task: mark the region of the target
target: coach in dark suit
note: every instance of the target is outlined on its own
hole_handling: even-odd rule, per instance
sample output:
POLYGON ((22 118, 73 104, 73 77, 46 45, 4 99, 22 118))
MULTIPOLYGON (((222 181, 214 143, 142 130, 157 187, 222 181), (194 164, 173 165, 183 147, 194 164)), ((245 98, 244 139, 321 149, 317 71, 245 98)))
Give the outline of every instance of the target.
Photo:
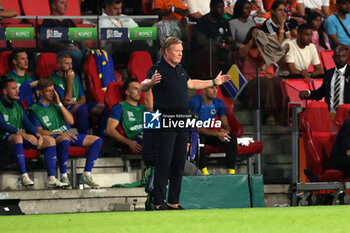
POLYGON ((321 87, 314 91, 304 90, 299 93, 299 98, 303 99, 321 100, 324 96, 325 101, 328 105, 331 112, 335 112, 338 106, 346 103, 350 103, 350 66, 347 65, 347 53, 346 48, 338 46, 335 50, 333 57, 336 67, 332 69, 326 71, 323 82, 321 87))

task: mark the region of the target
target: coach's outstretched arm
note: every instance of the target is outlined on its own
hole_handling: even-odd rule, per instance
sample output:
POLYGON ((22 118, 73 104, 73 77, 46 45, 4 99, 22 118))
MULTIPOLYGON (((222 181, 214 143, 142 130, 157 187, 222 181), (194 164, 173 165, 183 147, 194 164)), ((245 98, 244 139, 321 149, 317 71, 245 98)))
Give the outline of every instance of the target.
POLYGON ((140 87, 141 85, 141 90, 142 92, 146 92, 150 89, 155 85, 161 82, 161 78, 162 76, 156 69, 154 74, 153 74, 151 79, 144 79, 146 80, 142 81, 140 87))
POLYGON ((187 84, 188 88, 193 89, 203 89, 208 87, 217 86, 229 81, 231 77, 229 76, 231 75, 222 75, 222 71, 220 71, 220 72, 215 79, 211 80, 205 80, 189 79, 187 82, 187 84))

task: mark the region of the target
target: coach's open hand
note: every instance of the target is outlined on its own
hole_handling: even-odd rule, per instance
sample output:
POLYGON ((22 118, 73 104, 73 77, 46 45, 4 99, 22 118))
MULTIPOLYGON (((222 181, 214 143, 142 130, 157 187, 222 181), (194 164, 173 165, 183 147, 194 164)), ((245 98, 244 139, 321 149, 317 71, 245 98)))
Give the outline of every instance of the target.
POLYGON ((161 77, 162 77, 160 73, 159 74, 157 70, 155 70, 155 72, 152 77, 151 80, 152 86, 153 86, 161 82, 161 77))
POLYGON ((230 75, 226 74, 227 75, 222 75, 222 71, 220 71, 220 72, 215 79, 215 81, 216 85, 220 85, 224 83, 229 81, 231 79, 230 75))

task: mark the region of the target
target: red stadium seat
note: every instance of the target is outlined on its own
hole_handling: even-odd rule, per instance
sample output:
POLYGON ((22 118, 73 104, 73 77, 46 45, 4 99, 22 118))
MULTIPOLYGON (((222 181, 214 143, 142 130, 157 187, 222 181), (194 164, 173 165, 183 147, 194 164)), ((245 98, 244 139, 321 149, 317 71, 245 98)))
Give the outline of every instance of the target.
POLYGON ((323 80, 322 78, 318 78, 316 79, 312 79, 311 82, 312 90, 316 90, 322 86, 323 80))
MULTIPOLYGON (((19 0, 23 11, 24 15, 29 16, 49 16, 51 12, 50 11, 49 1, 47 0, 35 0, 35 5, 34 2, 31 0, 19 0)), ((33 24, 35 24, 35 19, 29 19, 29 21, 33 24)), ((38 24, 42 24, 43 19, 42 21, 42 19, 38 21, 38 24)))
POLYGON ((10 70, 9 63, 8 58, 9 60, 9 55, 13 52, 11 51, 2 51, 4 52, 0 52, 0 62, 1 60, 0 67, 0 77, 4 75, 10 70))
POLYGON ((128 64, 127 69, 131 77, 136 78, 140 83, 144 80, 147 75, 148 70, 152 67, 153 64, 152 59, 150 55, 147 51, 134 51, 131 55, 128 64))
POLYGON ((57 69, 56 58, 57 60, 57 54, 55 53, 43 52, 45 53, 41 53, 38 57, 36 65, 36 70, 37 78, 41 79, 42 78, 46 78, 50 77, 53 71, 57 69))
MULTIPOLYGON (((301 100, 299 97, 299 92, 302 90, 313 90, 311 83, 303 79, 283 79, 281 82, 282 90, 284 94, 285 95, 289 97, 289 102, 300 102, 305 109, 306 106, 306 102, 305 100, 301 100)), ((311 101, 306 101, 308 102, 310 102, 311 101)))
POLYGON ((70 146, 69 149, 69 153, 68 151, 69 157, 81 157, 86 155, 87 151, 87 149, 83 147, 77 146, 70 146))
POLYGON ((335 117, 335 123, 340 127, 341 127, 345 120, 349 118, 350 104, 343 104, 339 106, 338 105, 337 111, 335 117))
MULTIPOLYGON (((67 5, 66 14, 63 16, 81 16, 81 11, 80 7, 79 2, 78 0, 67 0, 67 5)), ((72 19, 75 24, 79 24, 82 20, 80 19, 72 19)))
POLYGON ((329 115, 328 105, 324 102, 311 102, 303 113, 301 122, 302 128, 302 136, 304 144, 306 156, 306 167, 312 170, 313 173, 318 176, 321 182, 343 181, 343 173, 339 170, 332 170, 328 169, 329 159, 332 147, 331 135, 330 131, 331 121, 329 115))
MULTIPOLYGON (((21 14, 21 10, 19 0, 3 0, 1 1, 4 7, 4 9, 9 9, 17 11, 17 15, 20 16, 21 14)), ((21 19, 6 18, 2 18, 1 21, 2 24, 19 23, 20 23, 21 19)))
MULTIPOLYGON (((105 100, 105 93, 107 92, 102 89, 101 79, 99 78, 98 71, 95 58, 93 54, 91 53, 90 53, 83 67, 84 67, 85 79, 87 90, 87 94, 89 98, 96 102, 103 104, 105 100)), ((121 81, 122 77, 120 73, 114 69, 114 73, 116 74, 116 80, 121 81)))
MULTIPOLYGON (((231 133, 237 136, 237 137, 241 137, 243 134, 243 128, 237 120, 234 115, 234 104, 232 100, 227 97, 224 97, 219 87, 218 89, 218 93, 217 98, 223 100, 226 108, 226 113, 229 123, 231 131, 231 133)), ((249 157, 245 155, 254 154, 256 154, 261 152, 263 148, 263 143, 259 141, 255 141, 257 142, 252 143, 247 147, 246 147, 239 145, 237 146, 238 155, 245 156, 240 159, 248 158, 249 157)), ((207 145, 205 147, 205 151, 207 154, 212 153, 221 153, 225 151, 225 145, 219 146, 219 147, 207 145)), ((201 94, 203 92, 199 91, 198 90, 197 94, 201 94)))
POLYGON ((333 58, 334 51, 332 50, 327 50, 325 51, 324 51, 320 53, 321 61, 323 63, 323 67, 327 70, 331 69, 335 67, 335 64, 333 58))
POLYGON ((142 4, 143 12, 145 15, 151 15, 152 13, 152 0, 142 0, 142 4))
POLYGON ((118 103, 124 100, 125 98, 124 92, 123 89, 123 82, 121 81, 119 82, 113 82, 108 85, 107 90, 105 94, 105 98, 104 101, 107 112, 109 113, 113 106, 118 103))
POLYGON ((24 154, 26 159, 38 159, 40 156, 42 152, 38 150, 34 149, 30 149, 24 148, 24 154))

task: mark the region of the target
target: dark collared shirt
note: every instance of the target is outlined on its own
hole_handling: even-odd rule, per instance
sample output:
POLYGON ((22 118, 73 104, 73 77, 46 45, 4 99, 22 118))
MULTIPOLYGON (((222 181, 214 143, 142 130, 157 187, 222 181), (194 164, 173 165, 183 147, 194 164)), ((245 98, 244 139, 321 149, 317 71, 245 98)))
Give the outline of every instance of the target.
POLYGON ((163 113, 178 113, 187 114, 188 110, 188 95, 187 82, 190 78, 180 63, 175 68, 170 65, 162 58, 158 61, 149 69, 146 79, 151 79, 156 70, 162 75, 161 82, 152 87, 153 99, 153 107, 154 111, 159 110, 163 113))

